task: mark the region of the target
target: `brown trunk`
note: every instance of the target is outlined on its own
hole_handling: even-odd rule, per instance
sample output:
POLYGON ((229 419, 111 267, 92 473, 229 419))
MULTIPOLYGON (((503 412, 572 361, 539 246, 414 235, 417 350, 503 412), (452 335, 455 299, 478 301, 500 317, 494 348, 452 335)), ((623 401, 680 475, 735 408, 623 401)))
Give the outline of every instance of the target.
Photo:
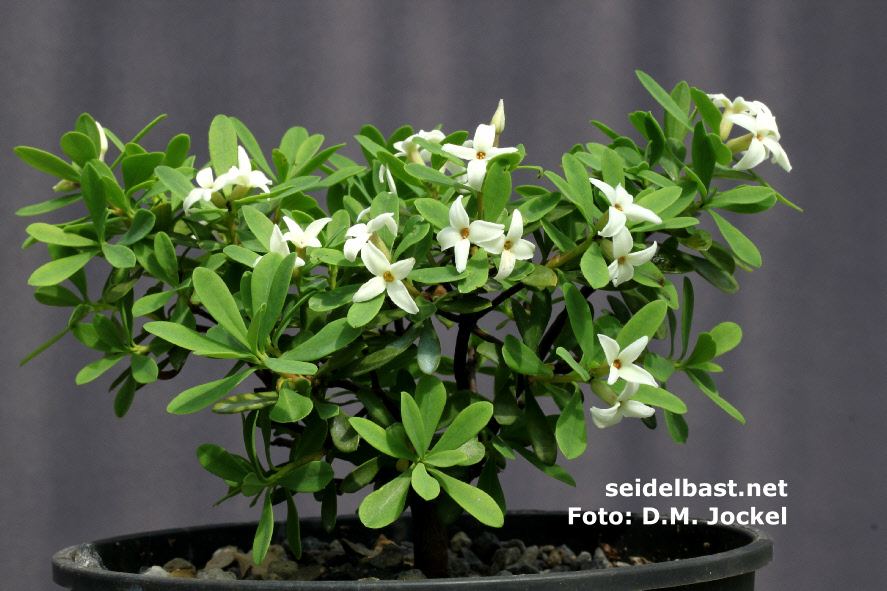
POLYGON ((412 514, 412 534, 414 546, 415 567, 421 570, 428 578, 444 578, 449 576, 448 563, 448 547, 447 528, 437 518, 437 501, 426 501, 413 492, 410 503, 412 514))

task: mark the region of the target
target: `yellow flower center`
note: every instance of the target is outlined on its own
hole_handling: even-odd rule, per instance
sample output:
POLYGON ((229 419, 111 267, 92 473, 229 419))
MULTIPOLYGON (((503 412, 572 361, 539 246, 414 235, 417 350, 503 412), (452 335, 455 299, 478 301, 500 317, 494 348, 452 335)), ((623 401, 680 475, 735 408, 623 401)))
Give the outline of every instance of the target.
POLYGON ((506 240, 503 246, 504 249, 506 250, 510 250, 513 248, 513 244, 510 240, 506 240))
POLYGON ((763 139, 762 135, 758 134, 757 133, 756 138, 757 140, 762 141, 763 139))
POLYGON ((619 263, 617 264, 625 264, 625 257, 623 256, 624 257, 619 257, 617 262, 619 263))
POLYGON ((485 158, 486 154, 483 152, 477 152, 476 154, 476 158, 479 160, 483 160, 485 158))
POLYGON ((467 239, 468 238, 470 233, 470 229, 468 228, 464 228, 460 230, 460 235, 463 239, 467 239))
POLYGON ((395 278, 391 271, 387 271, 382 275, 383 279, 387 282, 391 282, 395 281, 395 278))
POLYGON ((622 207, 618 204, 616 204, 612 206, 614 207, 614 208, 620 211, 622 211, 622 207))
POLYGON ((612 364, 613 367, 617 369, 620 369, 621 367, 621 362, 619 359, 615 359, 612 364))

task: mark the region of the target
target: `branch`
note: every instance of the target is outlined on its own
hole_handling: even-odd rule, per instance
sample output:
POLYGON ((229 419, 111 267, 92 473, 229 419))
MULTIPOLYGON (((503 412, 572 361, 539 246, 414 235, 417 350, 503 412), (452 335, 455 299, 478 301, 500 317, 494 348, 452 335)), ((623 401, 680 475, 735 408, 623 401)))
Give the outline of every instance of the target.
MULTIPOLYGON (((562 331, 568 319, 568 313, 565 306, 545 333, 540 341, 538 352, 539 358, 544 361, 548 354, 550 349, 557 337, 562 331)), ((586 300, 594 293, 595 289, 589 286, 583 286, 580 291, 586 300)))
POLYGON ((500 305, 525 287, 521 284, 517 283, 507 290, 501 293, 491 301, 491 307, 479 312, 474 315, 475 322, 490 312, 496 309, 500 305))
POLYGON ((454 354, 454 372, 457 389, 470 389, 470 378, 468 368, 468 353, 470 336, 475 328, 476 314, 462 315, 463 320, 459 324, 454 354))

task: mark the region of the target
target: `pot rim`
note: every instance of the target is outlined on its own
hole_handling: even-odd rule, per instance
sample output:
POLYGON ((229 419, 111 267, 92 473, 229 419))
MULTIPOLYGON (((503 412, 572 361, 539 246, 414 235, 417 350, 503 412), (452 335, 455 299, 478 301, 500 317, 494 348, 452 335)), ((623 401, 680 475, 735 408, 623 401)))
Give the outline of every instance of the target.
MULTIPOLYGON (((703 519, 698 519, 699 527, 730 532, 746 539, 747 543, 735 549, 702 556, 628 567, 566 572, 503 576, 497 575, 477 578, 459 577, 444 579, 357 581, 224 581, 202 580, 200 589, 207 591, 228 590, 234 585, 245 590, 266 591, 297 588, 302 591, 328 591, 334 589, 369 589, 394 585, 398 588, 417 589, 430 586, 444 590, 472 581, 472 585, 482 585, 485 591, 513 590, 518 582, 542 582, 556 589, 587 589, 589 584, 594 584, 596 590, 623 589, 628 580, 642 588, 655 589, 665 586, 696 583, 738 576, 758 570, 772 561, 772 538, 763 531, 746 526, 709 524, 703 519)), ((140 574, 76 567, 73 563, 74 553, 80 548, 80 544, 57 551, 52 558, 52 578, 55 583, 69 589, 76 589, 88 580, 98 590, 194 589, 192 580, 176 578, 150 578, 140 574)), ((117 544, 146 537, 172 536, 237 527, 255 527, 257 522, 240 522, 158 530, 101 539, 90 543, 96 546, 112 543, 117 544)), ((516 518, 532 516, 566 519, 566 511, 509 511, 507 517, 516 518)), ((349 523, 357 520, 356 516, 339 516, 339 522, 349 523)), ((319 522, 320 517, 302 518, 303 523, 319 522)), ((277 522, 274 529, 284 523, 277 522)), ((643 525, 637 527, 656 527, 643 525)))

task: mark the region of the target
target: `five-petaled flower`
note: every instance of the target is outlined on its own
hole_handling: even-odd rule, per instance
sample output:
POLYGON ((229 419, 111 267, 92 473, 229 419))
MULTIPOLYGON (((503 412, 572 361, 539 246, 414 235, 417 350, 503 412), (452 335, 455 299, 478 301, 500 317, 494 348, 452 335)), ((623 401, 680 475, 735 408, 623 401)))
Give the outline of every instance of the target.
POLYGON ((623 417, 644 418, 651 416, 655 413, 655 409, 638 401, 631 400, 636 394, 641 384, 633 382, 627 382, 624 387, 623 391, 618 396, 613 406, 606 409, 602 409, 595 407, 590 408, 592 420, 597 427, 602 428, 614 425, 620 422, 623 417))
POLYGON ((633 203, 633 197, 624 188, 621 184, 614 188, 603 181, 593 178, 589 178, 590 182, 596 186, 604 195, 610 205, 608 212, 608 221, 604 228, 599 231, 599 235, 606 237, 612 237, 618 234, 625 226, 626 220, 651 222, 657 224, 662 222, 658 215, 648 209, 633 203))
POLYGON ((466 267, 471 243, 486 248, 487 244, 503 235, 504 225, 480 220, 471 221, 462 203, 462 196, 458 196, 449 209, 450 226, 441 230, 436 236, 442 249, 454 248, 455 265, 458 272, 464 271, 466 267))
POLYGON ((501 236, 483 245, 487 252, 494 254, 501 254, 500 267, 495 279, 500 281, 510 276, 517 260, 528 260, 532 258, 535 250, 535 245, 527 240, 522 239, 523 231, 523 220, 519 211, 515 209, 512 215, 512 220, 507 234, 501 236))
POLYGON ((320 232, 331 220, 331 218, 321 218, 310 223, 304 231, 299 224, 290 218, 285 216, 283 220, 287 226, 289 231, 283 235, 284 239, 290 241, 299 249, 303 249, 309 246, 314 247, 321 247, 322 245, 317 237, 320 232))
POLYGON ((767 106, 757 101, 753 101, 756 113, 741 113, 726 115, 726 119, 750 132, 750 144, 739 162, 734 165, 734 169, 741 170, 746 170, 756 166, 772 155, 772 162, 779 164, 787 172, 791 172, 791 166, 784 150, 779 143, 780 137, 775 118, 767 106))
POLYGON ((613 248, 613 260, 608 267, 609 277, 615 287, 632 279, 634 275, 634 267, 641 265, 651 260, 655 253, 657 248, 656 242, 644 250, 632 253, 633 241, 630 233, 627 228, 622 228, 612 240, 613 248))
POLYGON ((628 382, 633 382, 657 386, 656 382, 650 373, 633 363, 644 350, 650 337, 645 336, 641 337, 620 351, 617 341, 603 334, 599 334, 598 339, 604 351, 610 371, 608 378, 608 384, 613 385, 620 377, 628 382))
POLYGON ((419 164, 423 164, 431 159, 431 153, 427 150, 420 147, 413 139, 418 138, 430 142, 439 144, 445 137, 444 133, 439 130, 434 130, 427 132, 421 131, 408 137, 405 140, 394 143, 394 148, 398 151, 393 155, 398 156, 407 156, 408 161, 419 164))
POLYGON ((245 150, 242 146, 238 146, 238 165, 231 167, 227 173, 218 179, 220 181, 224 180, 225 185, 236 185, 248 188, 258 188, 266 193, 270 192, 268 185, 272 182, 260 171, 252 170, 252 166, 248 156, 245 150))
MULTIPOLYGON (((397 225, 393 217, 393 213, 382 213, 366 223, 355 223, 346 233, 347 239, 344 246, 344 256, 350 261, 354 261, 364 245, 368 242, 374 233, 383 227, 387 227, 395 236, 397 233, 397 225)), ((370 207, 360 212, 357 218, 358 222, 366 215, 368 215, 370 207)))
MULTIPOLYGON (((270 238, 270 248, 269 252, 273 252, 285 257, 291 254, 285 238, 279 227, 275 225, 273 228, 270 238)), ((297 255, 293 265, 294 269, 305 265, 305 261, 297 255)), ((254 266, 258 264, 262 257, 256 259, 254 266)))
POLYGON ((446 144, 442 146, 444 150, 458 157, 469 161, 467 167, 467 180, 470 187, 478 191, 482 188, 488 162, 497 156, 504 153, 516 152, 518 148, 499 148, 494 146, 496 135, 495 126, 482 124, 477 127, 471 147, 446 144))
POLYGON ((418 312, 418 307, 410 295, 408 290, 403 281, 412 270, 415 264, 415 259, 411 258, 391 263, 381 251, 371 243, 366 243, 361 251, 361 258, 365 266, 375 276, 360 287, 353 297, 353 302, 369 301, 385 291, 394 304, 409 314, 414 314, 418 312))
POLYGON ((212 198, 212 193, 219 190, 225 186, 227 175, 223 175, 214 181, 212 168, 206 168, 197 173, 196 178, 199 188, 193 189, 185 199, 183 205, 184 213, 188 214, 191 207, 196 203, 201 200, 209 202, 212 198))

